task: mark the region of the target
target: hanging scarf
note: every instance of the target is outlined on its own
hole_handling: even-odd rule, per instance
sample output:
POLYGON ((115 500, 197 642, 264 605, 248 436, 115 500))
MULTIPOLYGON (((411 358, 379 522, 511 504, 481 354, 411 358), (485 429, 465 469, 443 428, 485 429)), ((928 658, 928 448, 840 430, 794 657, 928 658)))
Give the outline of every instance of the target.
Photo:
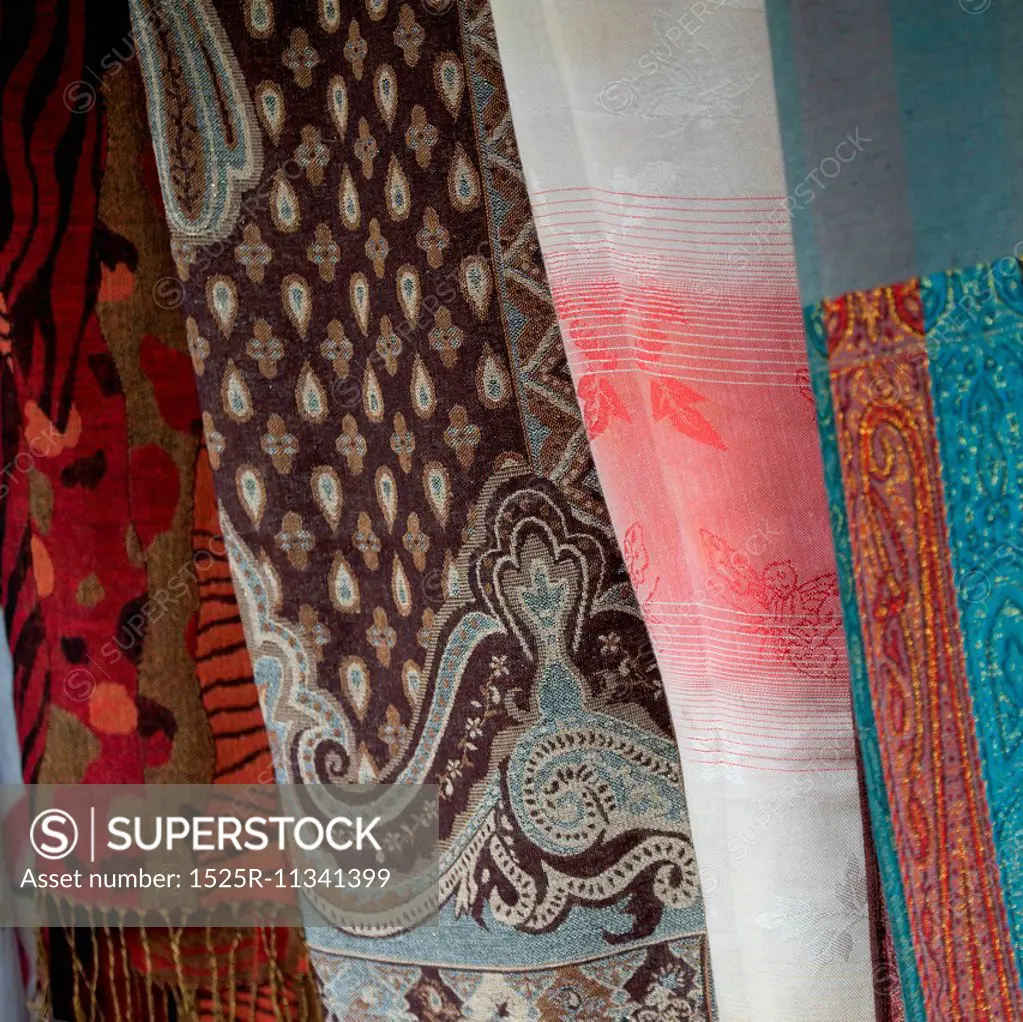
POLYGON ((154 4, 132 3, 155 150, 175 252, 223 525, 248 643, 267 710, 277 770, 295 782, 427 782, 438 786, 441 846, 439 915, 376 937, 322 927, 308 933, 327 1009, 339 1018, 552 1017, 564 1007, 703 1020, 712 1011, 703 915, 676 749, 664 692, 596 481, 535 239, 486 4, 376 1, 344 6, 326 1, 314 4, 190 2, 188 15, 164 17, 154 4))
POLYGON ((495 20, 541 243, 596 464, 665 681, 680 742, 695 845, 703 883, 719 1011, 726 1022, 845 1021, 892 1017, 878 893, 867 886, 873 851, 865 848, 839 590, 820 466, 771 81, 770 53, 763 10, 747 0, 651 7, 595 0, 581 18, 576 4, 495 0, 495 20))
MULTIPOLYGON (((216 518, 207 465, 199 450, 199 414, 180 312, 151 298, 153 283, 172 268, 158 198, 143 183, 148 145, 137 69, 126 66, 127 11, 40 3, 4 19, 3 46, 10 64, 2 99, 6 125, 3 172, 9 201, 0 265, 4 320, 3 405, 3 598, 14 658, 14 697, 24 776, 29 783, 189 783, 272 780, 267 739, 244 649, 223 558, 215 559, 216 518), (224 662, 216 649, 202 649, 218 631, 242 653, 224 662), (240 709, 226 713, 217 680, 229 674, 241 682, 229 693, 240 709), (92 70, 111 68, 112 42, 124 50, 105 81, 92 70)), ((114 930, 98 927, 50 933, 45 948, 56 976, 53 1009, 58 1017, 166 1015, 173 1000, 181 1018, 215 1017, 218 1002, 236 1004, 236 1018, 273 1017, 283 1003, 307 1014, 313 1010, 300 937, 286 932, 114 930), (217 953, 237 958, 240 991, 222 989, 210 962, 217 953), (275 1004, 265 992, 276 983, 275 1004)))

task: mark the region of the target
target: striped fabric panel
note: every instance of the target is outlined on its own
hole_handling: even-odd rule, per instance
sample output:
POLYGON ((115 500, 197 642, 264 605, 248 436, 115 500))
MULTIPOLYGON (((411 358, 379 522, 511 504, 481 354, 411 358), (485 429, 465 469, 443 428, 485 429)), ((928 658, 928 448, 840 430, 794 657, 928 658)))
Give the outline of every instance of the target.
POLYGON ((874 828, 909 1020, 935 1022, 948 1018, 1006 1020, 1023 1018, 1023 1002, 1013 941, 1020 928, 1019 807, 1015 792, 1020 768, 1020 704, 1016 679, 1023 573, 1011 543, 1018 518, 1018 488, 1008 481, 1021 471, 1012 385, 1022 376, 1018 355, 1023 319, 1019 269, 1010 258, 1011 270, 1000 277, 991 267, 845 295, 808 312, 808 325, 815 383, 824 413, 820 420, 844 593, 857 717, 874 828))
POLYGON ((220 527, 213 487, 212 470, 204 444, 197 458, 194 506, 193 543, 199 591, 199 602, 195 620, 195 665, 203 702, 213 737, 215 753, 214 779, 218 783, 272 783, 273 771, 265 724, 243 631, 220 527))

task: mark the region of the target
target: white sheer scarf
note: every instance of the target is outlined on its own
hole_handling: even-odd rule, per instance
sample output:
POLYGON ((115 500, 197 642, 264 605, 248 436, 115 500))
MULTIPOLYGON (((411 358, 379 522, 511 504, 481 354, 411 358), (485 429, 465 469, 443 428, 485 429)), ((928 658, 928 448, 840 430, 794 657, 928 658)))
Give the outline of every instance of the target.
POLYGON ((764 11, 752 0, 492 0, 500 52, 540 240, 601 482, 658 653, 683 757, 690 816, 703 881, 716 997, 722 1022, 859 1022, 875 1018, 861 816, 845 648, 789 227, 764 11))

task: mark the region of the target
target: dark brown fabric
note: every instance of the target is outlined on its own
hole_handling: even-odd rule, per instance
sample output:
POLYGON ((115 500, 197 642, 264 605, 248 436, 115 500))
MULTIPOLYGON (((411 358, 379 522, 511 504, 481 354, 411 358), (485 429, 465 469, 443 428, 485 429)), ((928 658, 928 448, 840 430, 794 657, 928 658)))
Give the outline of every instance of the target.
POLYGON ((270 718, 277 767, 297 782, 423 780, 439 786, 443 916, 368 947, 351 934, 318 935, 314 957, 329 1008, 341 1019, 371 989, 365 1018, 388 1018, 410 1007, 419 1019, 439 1017, 414 991, 461 985, 460 966, 483 967, 473 982, 489 988, 506 968, 538 967, 531 1004, 575 961, 596 960, 592 972, 637 1006, 656 1003, 657 962, 674 962, 686 978, 672 998, 695 1020, 709 1011, 702 910, 676 751, 661 681, 595 477, 535 237, 486 3, 273 3, 196 3, 188 26, 164 17, 155 3, 137 21, 153 136, 222 517, 245 627, 270 718))

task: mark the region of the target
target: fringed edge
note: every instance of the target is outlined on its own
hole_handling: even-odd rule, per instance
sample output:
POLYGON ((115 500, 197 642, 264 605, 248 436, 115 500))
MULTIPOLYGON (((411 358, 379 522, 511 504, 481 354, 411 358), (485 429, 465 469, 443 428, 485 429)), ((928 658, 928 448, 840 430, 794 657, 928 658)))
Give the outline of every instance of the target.
MULTIPOLYGON (((51 928, 63 937, 71 963, 70 1005, 74 1022, 132 1022, 136 1008, 146 1011, 151 1022, 162 1022, 174 1016, 179 1022, 297 1022, 325 1022, 318 984, 304 953, 305 970, 294 971, 294 958, 279 953, 277 928, 270 927, 236 929, 226 959, 216 953, 211 926, 203 928, 209 981, 207 985, 186 974, 182 945, 183 927, 137 928, 145 962, 144 971, 130 964, 126 927, 103 919, 88 927, 74 927, 62 917, 61 927, 51 928), (156 932, 168 943, 174 974, 173 983, 154 975, 151 941, 156 932), (245 939, 255 941, 265 957, 253 953, 247 967, 238 961, 238 949, 245 939), (90 950, 86 957, 78 953, 83 941, 90 950)), ((32 1005, 39 1017, 53 1017, 52 955, 46 929, 37 931, 38 980, 32 1005)))

